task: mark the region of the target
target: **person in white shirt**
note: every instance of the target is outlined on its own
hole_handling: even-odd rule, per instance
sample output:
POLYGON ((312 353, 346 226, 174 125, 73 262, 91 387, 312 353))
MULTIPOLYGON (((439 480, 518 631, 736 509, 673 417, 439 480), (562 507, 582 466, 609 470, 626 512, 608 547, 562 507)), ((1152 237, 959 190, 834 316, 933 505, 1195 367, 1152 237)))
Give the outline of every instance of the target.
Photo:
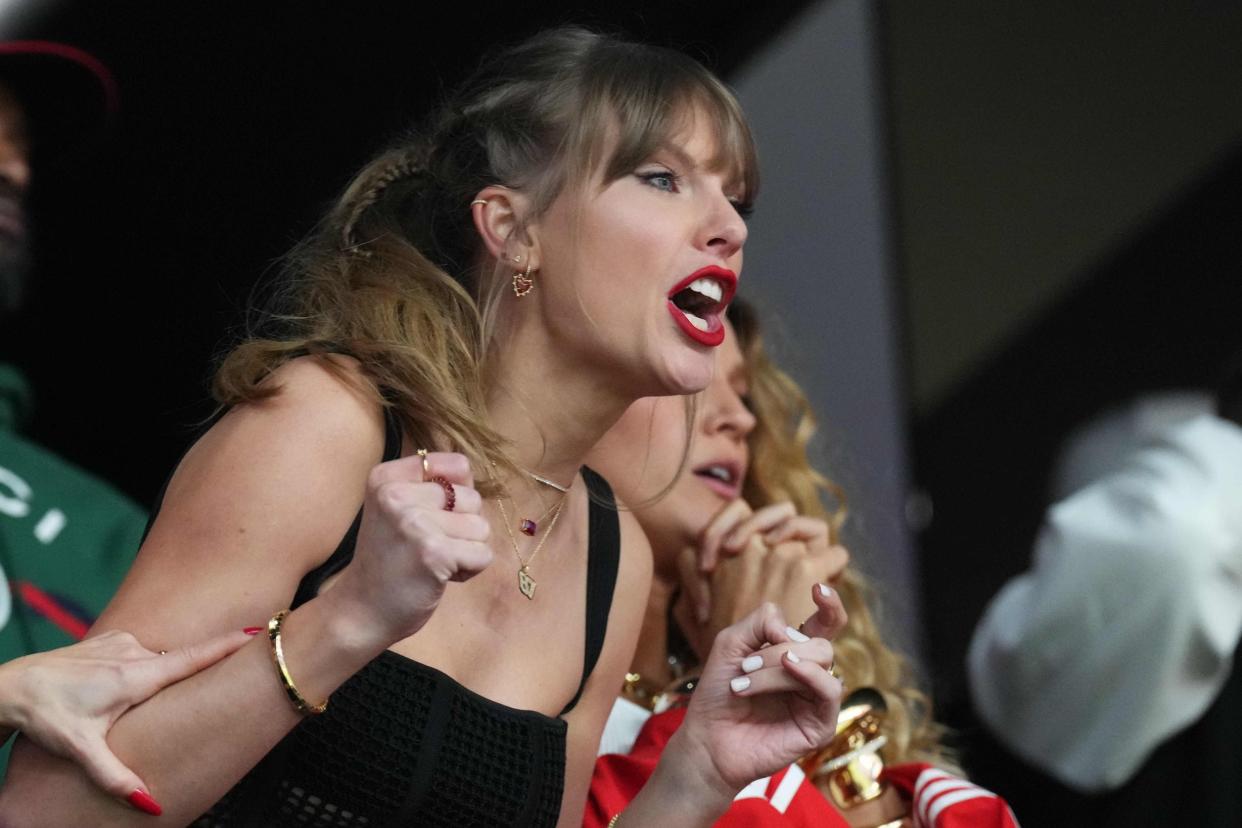
POLYGON ((1214 412, 1209 399, 1180 396, 1141 401, 1082 436, 1060 476, 1068 495, 1049 509, 1028 570, 1002 587, 975 629, 968 656, 970 686, 976 711, 992 735, 1010 752, 1078 793, 1094 795, 1117 790, 1130 780, 1160 746, 1203 717, 1231 676, 1242 624, 1242 371, 1223 387, 1214 412), (1092 482, 1085 482, 1083 458, 1091 452, 1091 465, 1107 467, 1092 482))

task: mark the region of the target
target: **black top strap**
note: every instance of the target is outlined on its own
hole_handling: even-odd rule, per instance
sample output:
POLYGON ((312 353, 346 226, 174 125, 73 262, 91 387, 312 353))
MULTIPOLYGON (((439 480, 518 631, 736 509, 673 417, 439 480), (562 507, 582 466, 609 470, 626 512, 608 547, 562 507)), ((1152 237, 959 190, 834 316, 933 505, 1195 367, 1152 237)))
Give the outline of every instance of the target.
POLYGON ((563 717, 576 706, 602 651, 619 567, 620 547, 620 527, 612 491, 608 483, 594 471, 584 466, 582 472, 589 494, 589 518, 588 567, 586 593, 586 626, 583 674, 574 697, 558 715, 563 717))
MULTIPOLYGON (((582 467, 582 474, 589 493, 588 534, 588 566, 586 592, 584 668, 576 693, 559 715, 563 716, 575 707, 602 652, 619 567, 620 547, 620 529, 611 487, 602 477, 587 467, 582 467)), ((295 609, 315 597, 325 581, 345 567, 352 559, 362 516, 362 509, 330 557, 301 580, 291 605, 295 609)), ((392 408, 386 408, 384 462, 397 459, 401 449, 401 427, 392 408)))
MULTIPOLYGON (((295 609, 315 597, 326 580, 341 570, 352 560, 362 517, 362 509, 360 508, 353 522, 332 554, 324 563, 307 573, 300 582, 290 607, 295 609)), ((382 462, 388 462, 399 458, 402 445, 402 430, 393 407, 387 405, 384 409, 385 431, 385 441, 382 462)))

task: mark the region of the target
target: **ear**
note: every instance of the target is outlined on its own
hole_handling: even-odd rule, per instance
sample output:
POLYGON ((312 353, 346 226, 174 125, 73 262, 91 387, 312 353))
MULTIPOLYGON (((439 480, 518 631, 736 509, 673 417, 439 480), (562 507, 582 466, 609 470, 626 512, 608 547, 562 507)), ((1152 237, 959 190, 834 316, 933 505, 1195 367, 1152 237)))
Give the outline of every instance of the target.
POLYGON ((490 256, 498 261, 514 266, 520 263, 514 261, 515 256, 521 256, 520 264, 524 267, 532 254, 530 241, 519 230, 530 207, 529 200, 524 194, 503 186, 493 185, 480 190, 471 205, 473 222, 490 256))

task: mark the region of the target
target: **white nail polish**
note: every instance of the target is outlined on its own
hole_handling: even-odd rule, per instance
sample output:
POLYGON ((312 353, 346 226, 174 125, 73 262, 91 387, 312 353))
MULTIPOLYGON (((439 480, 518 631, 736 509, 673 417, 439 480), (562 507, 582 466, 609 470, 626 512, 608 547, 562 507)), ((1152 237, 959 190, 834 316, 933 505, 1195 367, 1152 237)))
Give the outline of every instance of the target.
POLYGON ((744 676, 731 679, 730 685, 733 692, 739 693, 745 690, 751 685, 751 678, 744 676))
POLYGON ((763 666, 763 660, 762 655, 752 655, 744 659, 741 666, 744 672, 749 673, 753 672, 763 666))
POLYGON ((826 585, 821 583, 818 586, 819 591, 821 596, 825 598, 830 598, 833 592, 831 588, 826 585))
POLYGON ((806 642, 810 640, 809 637, 800 631, 792 627, 786 626, 786 634, 793 640, 797 642, 806 642))
POLYGON ((787 651, 786 656, 790 662, 795 664, 800 663, 801 659, 792 651, 787 651))

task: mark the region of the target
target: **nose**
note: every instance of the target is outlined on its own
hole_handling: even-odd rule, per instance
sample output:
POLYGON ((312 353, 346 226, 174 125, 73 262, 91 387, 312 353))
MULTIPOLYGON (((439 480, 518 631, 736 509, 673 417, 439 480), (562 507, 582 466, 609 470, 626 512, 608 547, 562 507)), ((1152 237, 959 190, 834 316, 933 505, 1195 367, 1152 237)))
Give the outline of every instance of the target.
POLYGON ((709 395, 705 424, 709 435, 722 434, 727 435, 739 442, 744 442, 756 426, 756 418, 742 398, 726 384, 724 388, 715 391, 709 395))
POLYGON ((713 196, 708 218, 706 222, 703 236, 706 249, 712 251, 722 260, 728 260, 740 252, 746 240, 748 232, 747 226, 738 211, 735 204, 726 197, 722 191, 713 196))

